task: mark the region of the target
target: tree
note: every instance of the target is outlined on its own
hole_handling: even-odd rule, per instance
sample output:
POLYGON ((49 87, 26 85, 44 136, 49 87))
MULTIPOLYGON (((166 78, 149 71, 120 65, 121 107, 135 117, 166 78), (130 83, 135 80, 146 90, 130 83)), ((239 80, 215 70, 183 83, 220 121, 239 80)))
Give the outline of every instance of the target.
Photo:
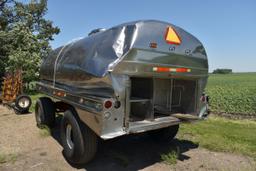
POLYGON ((9 37, 7 33, 6 31, 5 33, 6 26, 7 26, 9 21, 11 17, 10 7, 7 6, 8 3, 11 3, 12 0, 0 0, 0 77, 2 77, 5 71, 5 67, 7 66, 8 57, 8 53, 9 45, 7 42, 9 41, 5 40, 9 37))
POLYGON ((0 0, 0 76, 6 71, 12 72, 17 69, 23 69, 23 77, 25 82, 29 82, 38 78, 39 65, 42 58, 48 55, 48 54, 51 49, 49 41, 53 40, 53 36, 59 33, 59 28, 54 26, 53 25, 52 21, 45 19, 44 17, 47 11, 47 0, 32 0, 28 3, 24 3, 13 0, 0 0))

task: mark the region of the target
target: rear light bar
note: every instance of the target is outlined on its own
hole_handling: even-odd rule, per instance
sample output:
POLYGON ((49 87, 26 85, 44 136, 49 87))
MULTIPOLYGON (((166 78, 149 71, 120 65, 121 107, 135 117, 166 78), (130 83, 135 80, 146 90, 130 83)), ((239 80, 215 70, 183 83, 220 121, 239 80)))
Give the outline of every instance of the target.
POLYGON ((175 68, 161 67, 153 67, 153 71, 158 72, 177 72, 181 73, 186 72, 191 72, 191 69, 187 68, 175 68))

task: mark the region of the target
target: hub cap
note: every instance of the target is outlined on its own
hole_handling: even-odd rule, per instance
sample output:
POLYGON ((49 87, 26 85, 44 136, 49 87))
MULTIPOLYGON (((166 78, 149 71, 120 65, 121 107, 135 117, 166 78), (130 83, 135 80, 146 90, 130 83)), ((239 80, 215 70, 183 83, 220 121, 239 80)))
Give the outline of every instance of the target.
POLYGON ((30 100, 24 97, 23 97, 21 98, 20 98, 18 102, 19 106, 23 108, 27 108, 28 107, 30 102, 28 101, 30 100))

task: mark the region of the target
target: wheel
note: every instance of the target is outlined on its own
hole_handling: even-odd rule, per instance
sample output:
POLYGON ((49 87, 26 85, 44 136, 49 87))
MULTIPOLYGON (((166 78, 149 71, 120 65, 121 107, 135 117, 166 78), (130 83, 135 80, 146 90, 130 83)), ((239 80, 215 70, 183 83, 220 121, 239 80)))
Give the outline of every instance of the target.
POLYGON ((161 128, 163 129, 156 130, 149 132, 150 136, 155 139, 161 141, 169 142, 170 141, 175 137, 179 129, 179 125, 175 125, 165 128, 161 128))
POLYGON ((88 127, 83 123, 81 122, 76 113, 74 110, 67 110, 64 114, 61 124, 61 140, 63 148, 63 153, 65 157, 70 163, 79 164, 83 164, 88 162, 93 159, 96 153, 97 149, 97 135, 88 127))
POLYGON ((28 112, 30 107, 32 103, 31 99, 28 95, 22 94, 23 95, 19 95, 16 99, 15 102, 15 106, 18 110, 20 113, 26 113, 28 112))
POLYGON ((50 98, 46 97, 40 97, 37 101, 35 107, 35 114, 36 122, 38 127, 41 128, 45 125, 49 127, 53 127, 55 123, 55 107, 54 103, 50 98))

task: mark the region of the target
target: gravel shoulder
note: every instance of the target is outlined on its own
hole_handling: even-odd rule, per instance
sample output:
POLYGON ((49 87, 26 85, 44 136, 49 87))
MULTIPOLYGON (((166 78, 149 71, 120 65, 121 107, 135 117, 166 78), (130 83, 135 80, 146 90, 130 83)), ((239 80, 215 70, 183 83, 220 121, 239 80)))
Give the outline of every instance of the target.
POLYGON ((165 144, 157 143, 145 135, 135 136, 125 136, 120 138, 102 142, 98 153, 94 161, 84 166, 71 166, 64 158, 62 154, 62 148, 59 142, 59 134, 58 130, 59 124, 52 131, 52 136, 42 136, 41 130, 39 130, 36 126, 33 114, 18 115, 6 107, 0 106, 0 155, 13 156, 11 160, 7 160, 6 162, 0 163, 0 171, 25 170, 52 170, 50 171, 59 170, 132 170, 143 170, 147 171, 164 170, 219 170, 256 170, 256 164, 254 160, 248 157, 234 154, 217 152, 212 152, 202 148, 190 141, 175 139, 171 144, 165 144), (176 165, 172 165, 165 164, 161 159, 160 155, 166 153, 170 148, 170 146, 177 146, 180 150, 180 155, 176 165))

